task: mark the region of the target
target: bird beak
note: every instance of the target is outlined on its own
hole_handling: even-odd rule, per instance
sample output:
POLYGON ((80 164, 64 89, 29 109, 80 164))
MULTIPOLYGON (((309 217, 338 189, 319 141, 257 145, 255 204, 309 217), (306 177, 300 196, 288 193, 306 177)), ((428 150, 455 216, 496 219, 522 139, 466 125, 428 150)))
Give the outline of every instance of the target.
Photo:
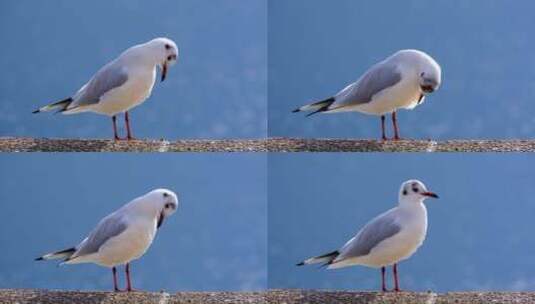
POLYGON ((161 228, 159 227, 163 224, 164 218, 163 210, 158 217, 157 226, 157 228, 161 228))
POLYGON ((431 85, 422 85, 421 88, 422 91, 427 94, 433 93, 435 91, 435 87, 434 87, 431 85))
POLYGON ((164 62, 162 66, 162 70, 161 81, 162 82, 165 80, 167 72, 167 62, 164 62))
POLYGON ((432 192, 422 192, 421 194, 425 196, 433 198, 437 198, 438 200, 439 196, 438 195, 432 192))

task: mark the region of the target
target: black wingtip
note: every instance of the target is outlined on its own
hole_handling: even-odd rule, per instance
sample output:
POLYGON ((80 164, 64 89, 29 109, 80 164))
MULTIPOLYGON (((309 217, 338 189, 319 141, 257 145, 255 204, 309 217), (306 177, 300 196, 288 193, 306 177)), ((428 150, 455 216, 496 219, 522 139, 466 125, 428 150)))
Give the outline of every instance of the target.
POLYGON ((299 262, 301 263, 297 263, 296 266, 302 266, 306 264, 303 262, 299 262))
POLYGON ((293 110, 292 109, 292 113, 295 113, 300 112, 300 109, 298 108, 293 110))
POLYGON ((40 261, 45 259, 43 257, 39 257, 34 259, 36 260, 34 261, 40 261))
POLYGON ((35 114, 40 112, 40 110, 38 109, 33 111, 32 110, 32 114, 35 114))

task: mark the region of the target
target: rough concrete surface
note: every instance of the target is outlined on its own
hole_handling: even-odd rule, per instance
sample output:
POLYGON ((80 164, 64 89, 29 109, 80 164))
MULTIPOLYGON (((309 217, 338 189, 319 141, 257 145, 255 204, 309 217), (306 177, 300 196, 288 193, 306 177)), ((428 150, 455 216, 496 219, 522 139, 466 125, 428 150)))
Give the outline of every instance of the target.
POLYGON ((444 141, 422 140, 406 140, 390 141, 355 139, 308 139, 286 138, 252 139, 192 139, 171 141, 163 140, 145 140, 119 141, 100 139, 61 139, 0 137, 0 152, 269 152, 420 152, 535 152, 535 140, 448 140, 444 141))
POLYGON ((378 140, 354 139, 309 139, 287 138, 270 138, 268 141, 268 150, 275 152, 531 152, 535 151, 535 140, 466 140, 462 139, 441 141, 427 140, 390 140, 386 141, 378 140))
POLYGON ((56 139, 38 138, 40 139, 27 138, 0 137, 0 152, 262 152, 266 151, 266 145, 265 140, 260 139, 240 140, 227 139, 215 140, 179 140, 175 141, 159 140, 132 140, 128 141, 124 140, 119 141, 100 139, 56 139))
POLYGON ((163 292, 133 292, 129 293, 121 292, 83 291, 62 291, 23 289, 0 289, 0 303, 13 303, 26 304, 35 303, 50 304, 55 303, 59 304, 70 303, 88 304, 97 303, 115 304, 124 303, 137 303, 141 304, 150 303, 166 304, 181 303, 197 304, 204 303, 208 304, 215 303, 255 303, 318 304, 322 303, 343 304, 347 303, 360 304, 414 304, 418 303, 427 304, 472 304, 501 303, 505 304, 514 303, 535 303, 535 292, 456 292, 439 294, 431 292, 406 292, 394 293, 346 291, 300 290, 271 290, 264 292, 180 292, 171 294, 163 292))

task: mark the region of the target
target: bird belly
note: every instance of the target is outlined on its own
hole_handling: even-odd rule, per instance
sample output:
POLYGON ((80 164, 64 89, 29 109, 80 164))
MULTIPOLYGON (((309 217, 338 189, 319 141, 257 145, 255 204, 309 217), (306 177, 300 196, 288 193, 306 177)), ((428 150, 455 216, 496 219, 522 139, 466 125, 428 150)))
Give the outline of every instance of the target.
POLYGON ((98 260, 94 262, 103 266, 112 267, 118 265, 125 264, 142 256, 150 246, 153 240, 155 233, 150 233, 151 229, 129 228, 124 232, 106 242, 100 249, 98 253, 98 260))
POLYGON ((360 264, 372 267, 381 267, 397 263, 412 256, 423 243, 426 233, 424 225, 420 227, 409 227, 405 229, 398 234, 380 243, 367 255, 359 258, 360 264))
POLYGON ((111 90, 102 96, 101 100, 96 104, 92 106, 92 111, 95 112, 112 116, 129 110, 145 101, 150 96, 154 83, 154 77, 138 77, 135 79, 129 80, 122 86, 111 90))
POLYGON ((379 115, 391 113, 400 108, 408 108, 418 100, 420 95, 420 91, 417 85, 415 85, 407 81, 404 81, 375 95, 374 95, 371 101, 367 103, 358 105, 354 107, 354 110, 360 112, 368 114, 379 115))

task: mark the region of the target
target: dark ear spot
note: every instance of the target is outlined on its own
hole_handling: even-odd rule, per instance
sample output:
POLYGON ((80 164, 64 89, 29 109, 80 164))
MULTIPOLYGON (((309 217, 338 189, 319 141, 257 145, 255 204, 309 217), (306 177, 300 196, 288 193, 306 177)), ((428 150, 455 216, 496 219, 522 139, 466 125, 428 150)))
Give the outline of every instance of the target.
POLYGON ((165 49, 168 50, 172 47, 168 44, 165 44, 165 49))
POLYGON ((163 197, 167 197, 170 195, 166 192, 164 192, 163 195, 163 197))
POLYGON ((407 191, 405 188, 402 193, 403 195, 407 195, 407 191))
POLYGON ((422 77, 426 74, 424 72, 421 72, 420 76, 422 77))

